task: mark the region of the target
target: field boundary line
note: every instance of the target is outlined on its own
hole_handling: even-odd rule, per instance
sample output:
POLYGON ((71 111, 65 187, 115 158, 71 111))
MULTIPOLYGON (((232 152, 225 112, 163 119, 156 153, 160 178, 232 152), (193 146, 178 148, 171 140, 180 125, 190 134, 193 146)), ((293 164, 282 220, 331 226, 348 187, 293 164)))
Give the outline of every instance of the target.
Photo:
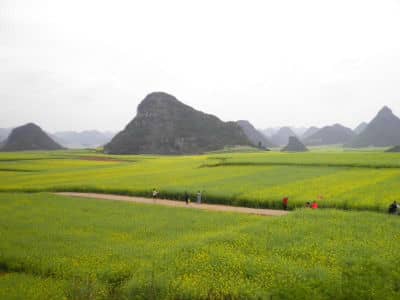
POLYGON ((114 201, 118 201, 138 203, 146 204, 151 205, 157 205, 173 207, 177 207, 195 209, 212 211, 227 212, 231 212, 264 216, 283 216, 288 214, 290 212, 282 210, 264 209, 243 207, 223 205, 202 203, 202 204, 193 203, 187 204, 185 202, 181 201, 162 199, 152 199, 141 197, 126 196, 110 194, 88 193, 66 192, 53 193, 53 194, 64 196, 80 198, 86 198, 102 200, 114 201))
POLYGON ((210 168, 233 167, 259 167, 276 166, 299 167, 311 167, 340 168, 347 168, 370 169, 400 169, 400 165, 389 165, 381 164, 371 165, 359 163, 352 164, 350 163, 309 163, 275 162, 221 162, 217 163, 211 164, 204 163, 198 167, 201 168, 210 168))

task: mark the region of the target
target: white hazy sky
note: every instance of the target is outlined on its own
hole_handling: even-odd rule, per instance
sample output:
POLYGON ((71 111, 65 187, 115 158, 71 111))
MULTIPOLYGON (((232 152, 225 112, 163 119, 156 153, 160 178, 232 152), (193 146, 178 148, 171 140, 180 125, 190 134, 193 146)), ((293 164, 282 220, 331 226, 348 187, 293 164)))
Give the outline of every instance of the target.
POLYGON ((134 117, 138 103, 151 91, 163 91, 173 94, 180 100, 202 111, 214 114, 225 120, 248 119, 258 128, 286 125, 306 126, 331 124, 337 122, 353 127, 362 121, 369 121, 383 105, 387 105, 400 116, 400 0, 302 0, 248 1, 221 0, 183 1, 57 0, 0 0, 0 127, 11 127, 34 121, 48 131, 93 129, 108 130, 120 130, 134 117))

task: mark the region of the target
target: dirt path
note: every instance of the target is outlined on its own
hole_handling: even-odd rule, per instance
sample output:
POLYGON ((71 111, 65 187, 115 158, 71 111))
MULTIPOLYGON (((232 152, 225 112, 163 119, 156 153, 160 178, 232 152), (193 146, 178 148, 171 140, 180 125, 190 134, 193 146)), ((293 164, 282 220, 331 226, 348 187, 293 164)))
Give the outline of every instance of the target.
POLYGON ((288 214, 288 212, 281 210, 261 209, 242 207, 237 207, 224 205, 208 204, 203 204, 191 203, 187 205, 182 201, 177 201, 162 199, 157 199, 155 200, 146 198, 138 197, 124 196, 107 194, 85 193, 64 192, 62 193, 56 193, 56 194, 70 197, 89 198, 105 200, 120 201, 150 204, 167 206, 178 207, 185 207, 194 209, 198 209, 214 211, 233 212, 266 216, 282 216, 288 214))

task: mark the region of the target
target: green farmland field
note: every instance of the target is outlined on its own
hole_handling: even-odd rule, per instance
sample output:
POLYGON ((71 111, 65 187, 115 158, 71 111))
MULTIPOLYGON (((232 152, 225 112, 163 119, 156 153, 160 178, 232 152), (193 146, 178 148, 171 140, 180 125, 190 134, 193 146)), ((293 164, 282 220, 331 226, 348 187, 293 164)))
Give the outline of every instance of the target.
MULTIPOLYGON (((185 208, 175 208, 118 202, 69 198, 43 193, 32 194, 0 193, 0 299, 194 299, 400 299, 400 245, 399 240, 400 218, 373 212, 350 212, 327 209, 316 211, 300 209, 284 217, 265 217, 228 213, 207 212, 185 208)), ((29 168, 35 168, 33 163, 29 168)))
POLYGON ((160 190, 162 197, 180 199, 185 191, 193 194, 198 190, 203 190, 205 202, 256 207, 280 208, 282 197, 289 196, 289 208, 302 207, 305 202, 314 200, 321 195, 324 199, 319 201, 320 207, 365 210, 386 211, 389 204, 394 200, 400 200, 400 154, 373 151, 365 152, 318 151, 292 154, 273 152, 239 153, 227 153, 179 157, 153 156, 109 156, 88 151, 73 151, 17 153, 0 153, 0 192, 82 191, 148 196, 153 188, 160 190))

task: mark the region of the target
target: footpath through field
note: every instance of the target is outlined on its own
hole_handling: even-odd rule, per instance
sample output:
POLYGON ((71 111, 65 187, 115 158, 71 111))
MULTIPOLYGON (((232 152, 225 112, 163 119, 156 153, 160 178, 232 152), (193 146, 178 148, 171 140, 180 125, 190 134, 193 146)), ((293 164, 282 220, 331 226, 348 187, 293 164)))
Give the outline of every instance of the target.
POLYGON ((288 211, 280 210, 262 209, 230 206, 224 205, 209 204, 201 203, 203 204, 191 203, 188 205, 182 201, 178 201, 162 199, 155 199, 155 200, 147 198, 139 197, 124 196, 108 194, 86 193, 63 192, 61 193, 56 193, 56 194, 70 197, 89 198, 105 200, 131 202, 148 204, 168 206, 177 207, 185 207, 194 209, 198 209, 214 211, 231 212, 250 214, 265 216, 282 216, 288 214, 288 211))

